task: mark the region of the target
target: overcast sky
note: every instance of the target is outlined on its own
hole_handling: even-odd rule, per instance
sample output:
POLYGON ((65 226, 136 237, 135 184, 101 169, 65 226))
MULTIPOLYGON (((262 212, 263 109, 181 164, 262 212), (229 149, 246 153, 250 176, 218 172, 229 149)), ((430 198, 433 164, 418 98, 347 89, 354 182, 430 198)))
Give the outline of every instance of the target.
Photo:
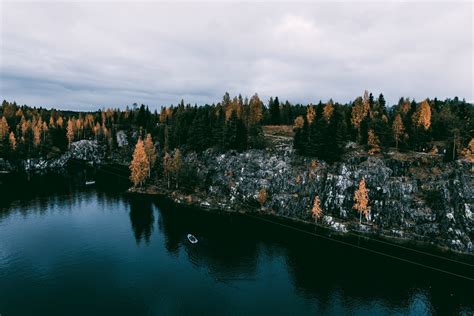
POLYGON ((451 3, 414 3, 403 2, 377 3, 344 2, 311 4, 191 3, 168 4, 162 3, 92 3, 84 1, 71 3, 33 3, 1 2, 1 99, 36 106, 91 110, 100 107, 123 107, 134 102, 148 104, 152 109, 178 102, 183 98, 185 102, 202 104, 220 101, 224 92, 250 96, 256 92, 266 101, 270 95, 277 95, 283 100, 308 103, 331 99, 342 102, 352 100, 366 89, 377 95, 382 92, 390 102, 396 102, 401 95, 413 98, 437 97, 441 98, 457 96, 473 101, 473 2, 451 3))

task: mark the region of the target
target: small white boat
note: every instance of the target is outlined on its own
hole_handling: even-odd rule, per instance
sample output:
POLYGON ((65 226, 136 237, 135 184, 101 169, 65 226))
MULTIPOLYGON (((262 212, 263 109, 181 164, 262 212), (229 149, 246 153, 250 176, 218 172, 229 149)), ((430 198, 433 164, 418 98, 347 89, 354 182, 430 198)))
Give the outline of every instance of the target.
POLYGON ((91 185, 95 184, 95 181, 87 181, 86 180, 85 185, 91 185))
POLYGON ((190 243, 195 244, 198 242, 197 238, 193 235, 192 234, 188 234, 187 237, 190 243))

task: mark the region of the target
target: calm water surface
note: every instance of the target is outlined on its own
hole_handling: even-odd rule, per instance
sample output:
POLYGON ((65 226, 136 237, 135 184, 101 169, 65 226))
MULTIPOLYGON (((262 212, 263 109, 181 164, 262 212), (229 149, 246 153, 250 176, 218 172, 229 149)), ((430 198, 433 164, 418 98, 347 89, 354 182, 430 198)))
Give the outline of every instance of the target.
POLYGON ((103 314, 126 315, 211 314, 334 315, 428 315, 471 314, 473 310, 473 283, 324 240, 246 218, 223 216, 178 207, 149 199, 128 197, 118 192, 102 191, 100 187, 80 188, 69 182, 59 180, 59 188, 42 195, 10 199, 0 207, 0 312, 1 316, 18 315, 86 315, 103 314), (193 233, 200 241, 193 246, 186 239, 186 233, 193 233))

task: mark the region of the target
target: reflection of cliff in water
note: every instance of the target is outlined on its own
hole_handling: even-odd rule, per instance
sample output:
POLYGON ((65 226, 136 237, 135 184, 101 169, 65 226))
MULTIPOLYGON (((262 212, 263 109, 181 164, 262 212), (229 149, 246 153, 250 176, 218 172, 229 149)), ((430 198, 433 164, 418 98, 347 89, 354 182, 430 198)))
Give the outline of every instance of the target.
MULTIPOLYGON (((460 308, 465 302, 469 301, 470 290, 469 281, 446 275, 428 269, 378 255, 363 250, 310 236, 285 230, 285 243, 287 266, 295 287, 303 296, 313 299, 319 303, 320 312, 324 314, 331 313, 336 301, 346 308, 339 313, 348 314, 355 310, 369 310, 371 304, 364 306, 368 302, 374 302, 391 310, 399 309, 403 313, 407 313, 411 310, 417 310, 424 315, 434 313, 442 315, 452 314, 454 308, 460 308), (456 295, 446 297, 446 286, 449 286, 456 295), (412 288, 408 288, 407 284, 411 284, 412 288), (449 300, 453 304, 445 304, 449 300)), ((409 258, 409 254, 400 252, 397 256, 409 258)))
POLYGON ((402 314, 415 310, 423 314, 438 313, 443 315, 461 311, 465 303, 469 301, 469 283, 455 278, 348 246, 329 241, 244 217, 219 215, 191 209, 186 209, 160 201, 160 217, 158 223, 161 231, 164 235, 166 249, 177 256, 182 248, 192 264, 205 268, 217 281, 229 283, 241 280, 254 281, 258 276, 259 264, 264 260, 285 260, 289 275, 297 291, 303 296, 313 301, 321 314, 349 314, 353 311, 368 312, 373 309, 373 304, 382 306, 388 310, 399 310, 402 314), (193 245, 186 240, 186 233, 193 233, 199 240, 199 244, 193 245), (455 294, 451 297, 446 297, 447 285, 455 294), (391 273, 402 269, 404 273, 391 273), (448 300, 453 304, 444 304, 448 300), (407 287, 407 283, 415 286, 407 287))
POLYGON ((99 204, 108 203, 113 203, 118 199, 117 192, 123 191, 127 186, 125 181, 118 179, 113 175, 106 174, 99 172, 95 173, 92 169, 88 170, 75 168, 70 168, 66 169, 61 169, 56 172, 36 173, 27 174, 25 173, 12 173, 2 177, 2 183, 0 186, 0 220, 9 216, 9 213, 15 210, 26 213, 30 212, 40 213, 44 212, 51 203, 65 209, 70 209, 79 203, 92 199, 96 196, 99 204), (85 181, 89 176, 98 181, 92 186, 85 186, 85 181), (15 207, 11 207, 14 203, 15 207))
POLYGON ((164 234, 165 246, 169 253, 176 255, 182 247, 190 261, 194 265, 206 268, 215 279, 223 282, 238 279, 254 279, 258 258, 258 244, 247 230, 243 231, 238 218, 213 214, 192 209, 179 208, 161 200, 158 204, 160 209, 160 215, 158 223, 160 231, 164 234), (189 232, 195 235, 200 241, 196 244, 190 244, 186 237, 189 232))
POLYGON ((139 244, 143 239, 147 243, 149 243, 151 235, 153 231, 154 219, 153 209, 153 205, 150 200, 146 199, 141 199, 133 198, 129 200, 130 206, 130 215, 129 213, 132 228, 136 241, 139 244))

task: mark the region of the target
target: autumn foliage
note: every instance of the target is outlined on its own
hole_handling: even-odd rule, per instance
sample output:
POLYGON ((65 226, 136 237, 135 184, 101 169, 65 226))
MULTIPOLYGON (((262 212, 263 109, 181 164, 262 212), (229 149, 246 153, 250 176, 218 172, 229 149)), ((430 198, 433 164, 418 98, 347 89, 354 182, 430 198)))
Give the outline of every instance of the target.
POLYGON ((149 161, 148 161, 143 142, 140 137, 137 143, 134 151, 132 161, 129 167, 131 171, 130 179, 135 187, 143 184, 147 177, 149 173, 149 161))
POLYGON ((149 164, 149 173, 155 164, 157 159, 157 156, 156 149, 153 142, 152 137, 150 133, 148 133, 145 139, 144 146, 146 154, 149 164))
POLYGON ((375 134, 373 130, 369 129, 368 134, 368 140, 369 150, 368 152, 371 156, 380 152, 380 143, 379 138, 375 134))
POLYGON ((414 123, 418 126, 422 127, 426 130, 430 127, 431 123, 431 108, 429 104, 428 100, 424 100, 421 104, 416 112, 414 113, 413 118, 414 123))
POLYGON ((268 194, 266 189, 264 188, 262 188, 261 190, 260 188, 257 199, 262 208, 264 204, 265 204, 268 198, 268 194))
POLYGON ((398 149, 398 145, 401 139, 405 129, 401 118, 400 114, 396 114, 395 118, 392 125, 392 129, 396 145, 397 150, 398 149))
POLYGON ((354 197, 354 203, 353 208, 360 214, 360 218, 363 214, 368 221, 369 212, 368 201, 369 203, 368 196, 368 191, 366 187, 365 179, 361 179, 363 180, 360 180, 358 188, 355 192, 354 197))
POLYGON ((320 204, 320 200, 318 196, 316 195, 313 202, 313 206, 311 211, 312 215, 312 216, 316 221, 321 217, 323 212, 321 207, 320 204))

